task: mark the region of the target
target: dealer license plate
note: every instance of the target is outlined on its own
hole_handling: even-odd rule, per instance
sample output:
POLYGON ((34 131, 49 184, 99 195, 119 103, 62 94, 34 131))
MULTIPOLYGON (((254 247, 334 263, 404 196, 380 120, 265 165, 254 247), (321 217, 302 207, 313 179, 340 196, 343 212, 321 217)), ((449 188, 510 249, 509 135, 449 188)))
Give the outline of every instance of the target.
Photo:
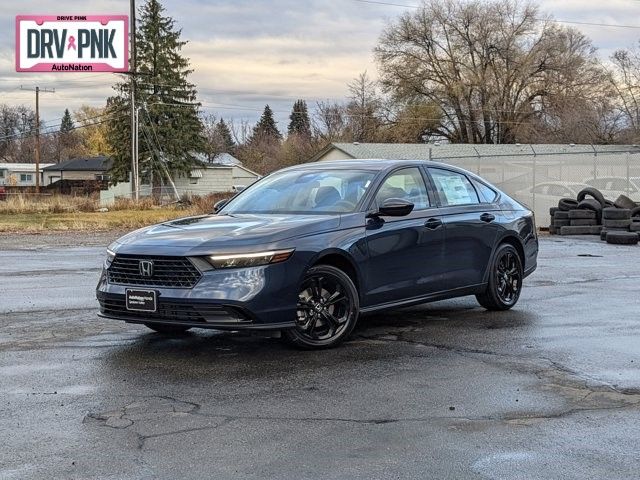
POLYGON ((126 308, 131 311, 148 312, 156 312, 157 308, 157 291, 151 290, 127 289, 125 293, 126 299, 126 308))

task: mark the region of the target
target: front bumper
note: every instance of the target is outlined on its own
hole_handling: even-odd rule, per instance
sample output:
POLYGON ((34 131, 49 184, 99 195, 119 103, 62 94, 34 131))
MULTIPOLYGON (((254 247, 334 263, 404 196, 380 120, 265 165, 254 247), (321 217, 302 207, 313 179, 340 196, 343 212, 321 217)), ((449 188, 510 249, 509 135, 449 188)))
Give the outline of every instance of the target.
POLYGON ((292 328, 295 324, 297 297, 297 287, 302 272, 294 271, 293 264, 289 262, 251 268, 212 270, 202 272, 202 276, 193 288, 146 287, 138 285, 122 285, 109 283, 104 269, 95 292, 100 305, 99 316, 131 323, 149 323, 226 330, 267 330, 292 328), (141 288, 152 289, 157 292, 157 311, 152 313, 127 311, 125 304, 125 293, 128 288, 136 289, 141 288))

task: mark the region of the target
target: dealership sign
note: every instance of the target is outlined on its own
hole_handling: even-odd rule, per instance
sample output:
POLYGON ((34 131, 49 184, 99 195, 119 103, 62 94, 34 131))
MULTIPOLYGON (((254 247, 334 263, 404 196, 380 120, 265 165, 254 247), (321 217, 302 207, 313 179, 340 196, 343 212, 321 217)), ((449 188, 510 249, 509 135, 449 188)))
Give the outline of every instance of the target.
POLYGON ((128 17, 124 15, 75 16, 67 15, 54 16, 20 15, 16 17, 16 71, 53 72, 128 72, 128 17))

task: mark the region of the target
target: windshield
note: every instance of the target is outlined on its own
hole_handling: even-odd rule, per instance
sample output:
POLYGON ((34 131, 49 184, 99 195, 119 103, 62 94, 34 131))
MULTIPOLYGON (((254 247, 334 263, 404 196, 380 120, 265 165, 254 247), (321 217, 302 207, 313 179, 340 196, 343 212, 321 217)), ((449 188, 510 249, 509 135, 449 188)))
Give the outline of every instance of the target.
POLYGON ((232 200, 221 210, 220 214, 259 213, 323 214, 330 213, 350 213, 355 211, 356 207, 374 178, 375 172, 370 171, 344 170, 311 170, 305 169, 277 172, 268 176, 248 188, 232 200))

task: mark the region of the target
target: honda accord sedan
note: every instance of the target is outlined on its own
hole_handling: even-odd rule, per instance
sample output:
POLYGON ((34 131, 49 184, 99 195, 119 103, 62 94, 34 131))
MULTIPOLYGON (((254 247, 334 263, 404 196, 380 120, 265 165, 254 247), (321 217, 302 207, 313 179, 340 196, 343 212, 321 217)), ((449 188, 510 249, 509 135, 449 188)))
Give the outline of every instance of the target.
POLYGON ((518 303, 524 279, 536 269, 538 244, 533 212, 472 173, 439 163, 372 159, 366 160, 318 162, 287 168, 268 175, 224 203, 213 214, 179 219, 135 231, 110 244, 97 290, 101 317, 141 324, 164 334, 180 333, 192 328, 281 331, 284 338, 302 348, 334 347, 350 335, 360 314, 473 294, 481 306, 490 310, 508 310, 518 303))

